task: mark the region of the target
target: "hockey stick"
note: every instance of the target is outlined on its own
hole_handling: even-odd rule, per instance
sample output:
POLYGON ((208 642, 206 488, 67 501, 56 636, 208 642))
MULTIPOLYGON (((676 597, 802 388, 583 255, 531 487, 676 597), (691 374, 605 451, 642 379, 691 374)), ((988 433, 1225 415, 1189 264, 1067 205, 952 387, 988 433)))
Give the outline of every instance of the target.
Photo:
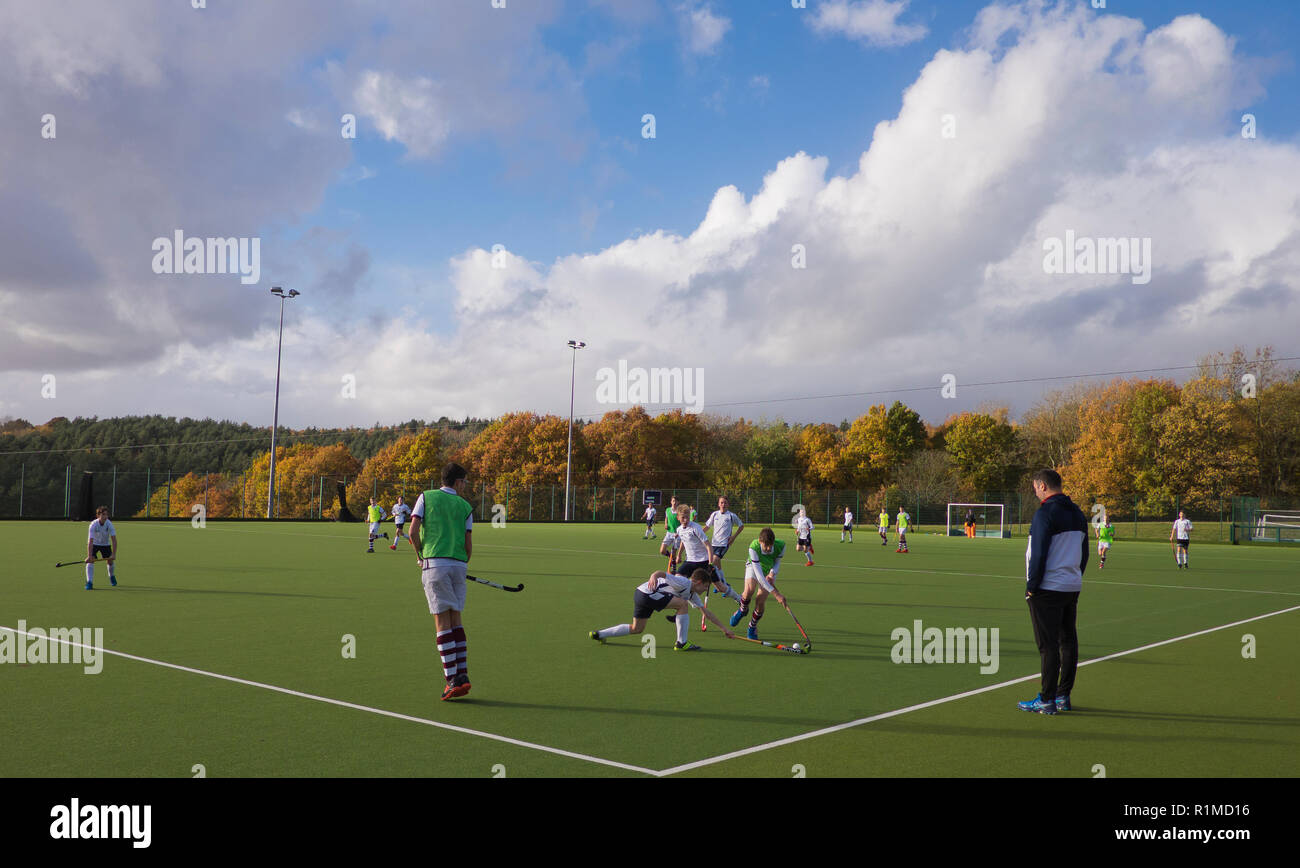
POLYGON ((777 649, 797 654, 807 653, 802 649, 797 650, 792 647, 781 644, 763 640, 753 639, 735 634, 734 638, 777 649))
POLYGON ((511 587, 498 583, 476 577, 468 574, 466 578, 472 581, 509 592, 521 592, 525 586, 521 583, 516 587, 511 587))
POLYGON ((799 621, 786 602, 783 606, 792 618, 805 642, 805 648, 810 652, 812 645, 811 640, 799 621))
MULTIPOLYGON (((62 562, 56 563, 56 568, 78 564, 84 565, 86 563, 85 558, 68 562, 62 562)), ((94 559, 94 563, 98 563, 101 558, 97 553, 94 559)))

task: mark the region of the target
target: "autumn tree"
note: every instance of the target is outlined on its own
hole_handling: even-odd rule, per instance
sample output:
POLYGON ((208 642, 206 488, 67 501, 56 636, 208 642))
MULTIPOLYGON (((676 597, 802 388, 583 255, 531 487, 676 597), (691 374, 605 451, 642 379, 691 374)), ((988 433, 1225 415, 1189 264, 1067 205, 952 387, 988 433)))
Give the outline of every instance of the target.
POLYGON ((1015 430, 1008 421, 1006 408, 1002 408, 993 413, 977 412, 963 413, 949 420, 945 427, 946 450, 952 458, 962 484, 971 495, 1007 488, 1013 484, 1020 471, 1015 430))

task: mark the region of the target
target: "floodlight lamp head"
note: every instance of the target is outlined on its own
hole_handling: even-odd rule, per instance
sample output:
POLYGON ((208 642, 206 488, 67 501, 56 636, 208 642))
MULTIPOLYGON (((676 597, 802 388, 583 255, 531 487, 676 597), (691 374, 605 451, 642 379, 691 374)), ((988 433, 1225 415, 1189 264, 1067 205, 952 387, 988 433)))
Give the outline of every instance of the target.
POLYGON ((575 349, 585 348, 588 345, 584 342, 575 340, 568 341, 568 346, 575 349))
POLYGON ((301 294, 300 292, 294 289, 290 289, 288 295, 288 297, 292 298, 297 296, 301 294))
POLYGON ((270 293, 278 295, 283 296, 283 291, 282 287, 276 286, 270 287, 270 293))

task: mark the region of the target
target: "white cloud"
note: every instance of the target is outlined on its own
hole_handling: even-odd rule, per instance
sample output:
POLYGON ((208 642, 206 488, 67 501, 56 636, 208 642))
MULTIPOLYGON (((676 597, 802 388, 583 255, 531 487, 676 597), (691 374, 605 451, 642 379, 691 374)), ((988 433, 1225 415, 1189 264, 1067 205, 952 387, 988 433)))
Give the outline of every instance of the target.
POLYGON ((450 123, 440 95, 441 89, 439 84, 425 77, 404 79, 394 74, 365 69, 361 74, 352 94, 360 116, 367 118, 388 141, 400 141, 412 156, 419 158, 432 156, 447 139, 450 133, 450 123))
MULTIPOLYGON (((898 395, 935 422, 961 406, 938 397, 941 374, 954 371, 966 407, 1007 393, 962 389, 969 381, 1187 363, 1206 350, 1293 341, 1300 297, 1300 149, 1294 142, 1241 139, 1233 123, 1242 109, 1235 95, 1246 65, 1226 35, 1209 20, 1189 15, 1152 29, 1133 19, 1076 5, 1026 2, 991 6, 977 16, 965 45, 936 52, 904 93, 898 116, 879 123, 854 172, 831 175, 827 158, 799 152, 775 164, 754 193, 742 192, 743 179, 717 190, 693 231, 642 233, 594 252, 535 262, 505 250, 471 249, 393 291, 323 306, 313 294, 288 323, 282 419, 292 425, 494 414, 521 409, 567 413, 570 337, 589 341, 578 357, 578 413, 596 412, 594 371, 625 358, 631 365, 708 367, 706 404, 807 394, 812 381, 829 393, 934 383, 934 393, 898 395), (1084 236, 1151 236, 1155 261, 1151 284, 1042 272, 1042 240, 1071 229, 1084 236), (398 350, 420 361, 419 376, 396 376, 392 359, 398 350), (339 398, 339 377, 358 374, 357 400, 339 398), (790 267, 795 244, 807 250, 807 269, 790 267), (942 135, 946 115, 955 120, 955 137, 942 135)), ((193 338, 193 315, 208 310, 173 293, 134 307, 139 316, 156 316, 190 348, 160 377, 150 358, 111 358, 117 386, 93 394, 66 415, 149 410, 244 417, 270 401, 268 333, 214 344, 193 338)), ((39 321, 24 292, 5 292, 6 280, 35 280, 40 273, 15 242, 0 262, 0 319, 54 335, 61 313, 39 321)), ((723 412, 837 419, 863 411, 858 402, 728 407, 723 412)), ((28 376, 0 382, 6 412, 33 417, 65 411, 41 404, 28 376)), ((82 200, 53 195, 22 211, 26 224, 57 227, 82 200)), ((367 259, 359 252, 337 259, 322 284, 363 285, 367 259)), ((51 261, 67 271, 66 283, 91 280, 97 261, 66 245, 51 261)), ((103 361, 79 337, 59 347, 59 357, 87 351, 86 371, 103 361)), ((154 335, 125 320, 125 350, 154 335)), ((324 235, 302 249, 325 253, 341 245, 324 235)), ((249 317, 270 322, 271 312, 259 307, 249 317)), ((224 209, 236 205, 204 188, 224 209)), ((1031 399, 1041 385, 1012 394, 1031 399)))
POLYGON ((731 19, 714 14, 711 4, 684 4, 677 7, 677 12, 685 46, 692 55, 707 55, 715 52, 732 25, 731 19))
POLYGON ((901 23, 898 19, 907 9, 910 0, 828 0, 818 6, 809 26, 820 34, 839 34, 877 46, 894 46, 907 44, 924 38, 929 31, 923 25, 901 23))

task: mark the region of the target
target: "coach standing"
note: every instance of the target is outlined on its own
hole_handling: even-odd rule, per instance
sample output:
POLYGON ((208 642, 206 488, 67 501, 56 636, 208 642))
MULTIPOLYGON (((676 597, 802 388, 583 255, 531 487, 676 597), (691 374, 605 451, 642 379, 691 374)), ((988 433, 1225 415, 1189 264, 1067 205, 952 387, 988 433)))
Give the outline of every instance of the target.
POLYGON ((1042 677, 1040 694, 1034 699, 1018 703, 1021 710, 1046 714, 1070 710, 1070 692, 1073 686, 1078 663, 1077 605, 1088 558, 1089 535, 1087 521, 1081 509, 1062 493, 1062 479, 1056 471, 1044 468, 1032 476, 1033 489, 1041 503, 1032 521, 1026 555, 1027 573, 1026 596, 1035 638, 1040 653, 1042 677))
POLYGON ((466 695, 471 687, 467 672, 467 644, 462 618, 466 598, 467 566, 471 555, 472 505, 460 495, 466 484, 467 471, 459 464, 450 463, 442 471, 443 488, 426 491, 420 495, 413 509, 409 539, 419 558, 426 597, 436 624, 436 640, 446 683, 441 699, 446 700, 466 695))

